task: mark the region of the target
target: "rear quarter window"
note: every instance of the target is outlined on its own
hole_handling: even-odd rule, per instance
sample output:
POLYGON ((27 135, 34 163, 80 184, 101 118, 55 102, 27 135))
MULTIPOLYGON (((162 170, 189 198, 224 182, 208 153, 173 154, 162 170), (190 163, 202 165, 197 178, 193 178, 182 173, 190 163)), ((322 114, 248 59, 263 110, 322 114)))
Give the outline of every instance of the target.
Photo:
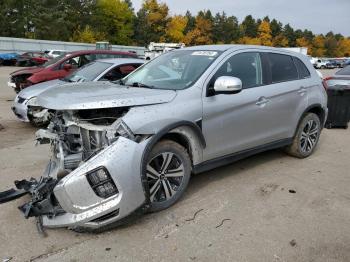
POLYGON ((310 76, 310 72, 304 63, 299 59, 295 57, 293 57, 293 59, 297 68, 298 74, 299 74, 299 78, 302 79, 309 78, 310 76))
POLYGON ((297 80, 298 78, 298 72, 296 67, 291 56, 287 55, 280 54, 274 53, 270 53, 268 54, 271 73, 271 77, 272 83, 284 82, 286 81, 297 80))

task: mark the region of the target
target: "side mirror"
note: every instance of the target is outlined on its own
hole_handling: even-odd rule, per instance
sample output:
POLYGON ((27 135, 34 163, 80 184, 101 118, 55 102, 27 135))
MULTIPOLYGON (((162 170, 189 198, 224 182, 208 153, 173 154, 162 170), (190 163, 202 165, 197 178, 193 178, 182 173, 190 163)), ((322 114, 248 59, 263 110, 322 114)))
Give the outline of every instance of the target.
POLYGON ((227 76, 222 76, 218 78, 217 78, 214 84, 214 88, 215 94, 234 94, 239 93, 242 89, 242 82, 239 78, 227 76))
POLYGON ((72 69, 72 65, 70 64, 64 64, 63 69, 67 71, 71 70, 72 69))

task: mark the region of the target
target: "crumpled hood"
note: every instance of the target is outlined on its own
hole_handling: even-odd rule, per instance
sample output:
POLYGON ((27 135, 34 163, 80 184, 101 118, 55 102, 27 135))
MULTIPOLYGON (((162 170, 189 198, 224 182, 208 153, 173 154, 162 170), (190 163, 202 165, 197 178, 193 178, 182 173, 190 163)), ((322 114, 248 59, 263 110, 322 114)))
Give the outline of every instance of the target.
POLYGON ((38 95, 47 90, 56 86, 67 84, 67 82, 57 79, 55 80, 53 80, 44 82, 30 86, 22 90, 18 95, 20 97, 27 99, 38 96, 38 95))
POLYGON ((43 70, 45 68, 43 67, 29 67, 31 68, 26 68, 15 71, 10 74, 12 76, 14 76, 24 74, 32 74, 37 73, 43 70))
POLYGON ((87 83, 69 84, 55 87, 41 93, 37 98, 38 105, 45 108, 56 110, 75 110, 90 109, 107 108, 133 106, 157 104, 169 102, 174 99, 176 95, 176 91, 168 90, 164 90, 122 86, 108 82, 85 82, 87 83))

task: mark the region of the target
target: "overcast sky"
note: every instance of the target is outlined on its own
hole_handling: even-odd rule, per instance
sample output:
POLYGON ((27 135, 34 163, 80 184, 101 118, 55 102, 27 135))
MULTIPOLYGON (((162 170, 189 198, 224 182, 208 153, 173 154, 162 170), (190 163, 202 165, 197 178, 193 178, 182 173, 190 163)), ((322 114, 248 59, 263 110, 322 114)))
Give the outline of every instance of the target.
MULTIPOLYGON (((326 33, 330 31, 348 36, 350 36, 350 0, 160 0, 168 5, 172 14, 184 14, 188 8, 194 15, 200 10, 209 9, 214 13, 224 11, 229 15, 234 15, 241 21, 246 15, 251 14, 255 18, 262 18, 267 15, 271 18, 275 18, 284 24, 289 23, 296 29, 307 29, 311 30, 315 33, 326 33)), ((138 10, 141 6, 142 0, 132 0, 135 10, 138 10)))

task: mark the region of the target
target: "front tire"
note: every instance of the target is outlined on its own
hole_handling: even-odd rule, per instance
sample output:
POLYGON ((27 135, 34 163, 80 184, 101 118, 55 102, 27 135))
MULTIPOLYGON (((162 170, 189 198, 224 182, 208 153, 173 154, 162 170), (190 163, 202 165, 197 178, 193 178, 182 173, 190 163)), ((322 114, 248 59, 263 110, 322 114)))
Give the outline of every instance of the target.
POLYGON ((146 168, 146 175, 148 184, 150 205, 148 212, 155 212, 166 209, 171 206, 181 198, 185 191, 189 182, 191 174, 191 161, 188 153, 186 149, 177 143, 170 140, 163 140, 154 146, 147 159, 146 168))
POLYGON ((285 149, 286 153, 292 156, 299 158, 305 158, 311 155, 314 151, 318 143, 321 131, 321 123, 319 118, 316 114, 312 113, 307 113, 302 120, 299 125, 295 136, 292 144, 285 149))

